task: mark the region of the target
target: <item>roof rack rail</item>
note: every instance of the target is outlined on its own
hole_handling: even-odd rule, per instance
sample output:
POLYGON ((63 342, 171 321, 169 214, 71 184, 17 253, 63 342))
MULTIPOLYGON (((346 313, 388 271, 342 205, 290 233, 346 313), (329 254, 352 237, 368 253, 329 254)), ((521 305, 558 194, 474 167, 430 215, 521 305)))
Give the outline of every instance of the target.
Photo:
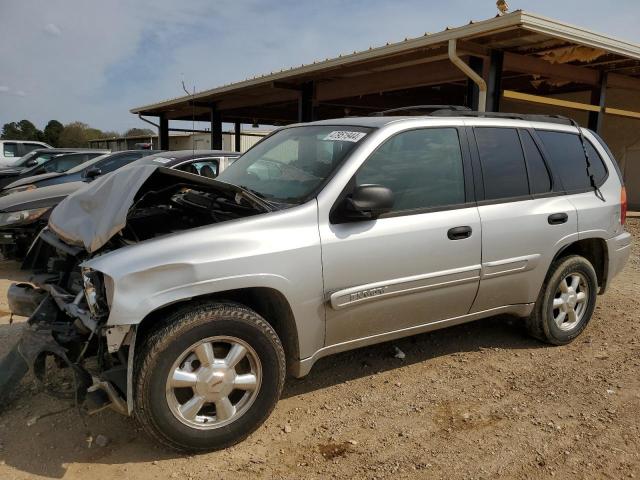
POLYGON ((558 115, 525 114, 494 112, 481 112, 468 110, 466 111, 454 111, 446 109, 441 109, 430 113, 431 116, 447 116, 483 118, 493 118, 508 119, 523 120, 527 121, 553 123, 572 126, 576 123, 570 118, 558 115))
POLYGON ((409 106, 391 109, 386 110, 370 114, 370 116, 383 116, 394 113, 416 111, 425 111, 432 112, 437 111, 460 112, 468 112, 472 111, 466 106, 455 105, 412 105, 414 106, 409 106))

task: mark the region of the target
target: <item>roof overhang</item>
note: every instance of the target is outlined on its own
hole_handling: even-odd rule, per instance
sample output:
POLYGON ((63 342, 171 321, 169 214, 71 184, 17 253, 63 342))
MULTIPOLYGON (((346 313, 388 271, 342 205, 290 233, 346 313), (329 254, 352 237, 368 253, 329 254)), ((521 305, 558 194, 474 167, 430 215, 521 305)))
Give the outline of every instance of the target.
POLYGON ((302 86, 307 82, 314 82, 316 102, 334 102, 340 99, 435 85, 452 84, 466 80, 463 74, 449 62, 445 48, 451 39, 458 40, 458 53, 462 56, 488 57, 493 49, 506 52, 505 69, 513 67, 531 75, 543 74, 553 66, 553 77, 574 81, 577 73, 579 81, 587 85, 597 83, 601 70, 615 74, 614 84, 640 86, 640 81, 633 77, 640 76, 640 46, 541 16, 521 11, 516 12, 396 43, 248 79, 197 93, 131 109, 134 114, 157 116, 162 115, 170 119, 206 119, 213 108, 219 110, 225 120, 237 120, 256 118, 269 120, 267 112, 260 112, 260 105, 277 105, 282 111, 294 109, 302 86), (558 48, 580 46, 590 48, 608 61, 593 66, 588 62, 552 63, 540 57, 537 47, 558 48), (618 66, 625 66, 621 74, 616 74, 618 66), (423 68, 425 63, 431 63, 431 69, 423 68))

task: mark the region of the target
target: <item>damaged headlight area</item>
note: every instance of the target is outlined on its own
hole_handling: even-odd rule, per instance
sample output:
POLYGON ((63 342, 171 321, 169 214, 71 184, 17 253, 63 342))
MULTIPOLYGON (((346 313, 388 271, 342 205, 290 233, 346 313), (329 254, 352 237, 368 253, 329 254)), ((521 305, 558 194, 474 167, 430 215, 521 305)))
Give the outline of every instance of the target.
MULTIPOLYGON (((92 315, 97 318, 101 318, 108 315, 108 300, 105 280, 108 279, 110 286, 112 282, 110 278, 105 276, 100 272, 95 271, 89 268, 82 268, 82 275, 84 287, 84 295, 89 309, 92 315)), ((111 294, 113 289, 111 288, 111 294)))
POLYGON ((47 392, 59 397, 70 398, 82 405, 91 413, 110 406, 122 414, 129 414, 126 400, 129 351, 134 341, 135 330, 106 328, 109 311, 104 274, 80 266, 85 257, 81 250, 65 245, 44 229, 24 263, 36 273, 32 280, 38 287, 28 284, 15 284, 10 287, 8 294, 10 308, 21 315, 30 316, 21 338, 10 354, 0 361, 0 402, 4 401, 27 371, 31 371, 34 377, 47 392), (72 381, 59 379, 70 376, 72 381))
POLYGON ((10 212, 0 212, 0 227, 29 224, 37 220, 45 214, 51 207, 46 207, 44 208, 40 208, 10 212))

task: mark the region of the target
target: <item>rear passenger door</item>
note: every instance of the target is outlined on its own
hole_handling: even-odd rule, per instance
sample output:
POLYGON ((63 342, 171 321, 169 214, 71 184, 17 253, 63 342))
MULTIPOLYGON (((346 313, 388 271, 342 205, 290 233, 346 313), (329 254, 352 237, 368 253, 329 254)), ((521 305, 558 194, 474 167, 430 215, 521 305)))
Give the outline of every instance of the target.
POLYGON ((539 139, 534 131, 526 129, 480 126, 469 129, 470 138, 476 138, 472 148, 479 209, 482 226, 482 270, 479 290, 471 312, 483 311, 506 305, 524 304, 535 302, 550 263, 560 246, 577 237, 577 216, 575 208, 562 192, 562 187, 545 160, 539 139))

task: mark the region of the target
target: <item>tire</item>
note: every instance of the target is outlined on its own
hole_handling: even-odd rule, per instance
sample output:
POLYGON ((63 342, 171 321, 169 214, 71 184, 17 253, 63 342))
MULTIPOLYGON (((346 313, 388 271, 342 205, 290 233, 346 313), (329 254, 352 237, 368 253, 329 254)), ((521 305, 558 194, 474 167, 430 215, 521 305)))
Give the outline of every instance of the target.
POLYGON ((198 452, 222 449, 240 442, 254 431, 267 419, 279 399, 284 384, 286 364, 283 347, 275 331, 259 314, 241 305, 226 303, 205 303, 180 310, 170 315, 162 324, 147 335, 139 348, 134 376, 134 412, 137 419, 147 433, 163 445, 182 452, 198 452), (237 352, 245 351, 244 356, 236 360, 243 353, 233 354, 232 349, 237 352))
POLYGON ((586 327, 592 316, 595 306, 598 286, 596 273, 591 263, 584 257, 575 255, 558 259, 551 266, 536 303, 533 312, 526 322, 526 326, 530 335, 542 341, 555 345, 564 345, 573 341, 586 327))

